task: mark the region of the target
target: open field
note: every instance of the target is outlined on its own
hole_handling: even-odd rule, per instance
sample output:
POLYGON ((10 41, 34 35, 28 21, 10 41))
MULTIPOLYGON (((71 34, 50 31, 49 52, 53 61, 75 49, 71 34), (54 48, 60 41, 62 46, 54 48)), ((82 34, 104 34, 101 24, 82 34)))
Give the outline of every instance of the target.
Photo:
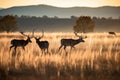
MULTIPOLYGON (((120 33, 116 33, 118 34, 116 36, 110 35, 107 33, 91 33, 85 34, 87 37, 84 43, 81 43, 75 46, 77 48, 73 49, 70 53, 70 49, 71 48, 67 47, 67 56, 63 48, 58 52, 57 51, 60 45, 60 40, 63 38, 71 38, 75 39, 79 38, 77 37, 72 33, 45 33, 43 38, 40 40, 45 40, 49 41, 50 44, 49 49, 49 54, 45 54, 41 52, 41 51, 36 43, 34 38, 31 39, 33 43, 29 43, 25 48, 25 52, 21 47, 17 48, 16 55, 17 56, 12 56, 13 52, 14 54, 14 50, 13 48, 10 52, 9 49, 10 45, 10 41, 15 38, 18 39, 27 39, 19 33, 0 33, 0 80, 27 80, 25 79, 32 80, 119 80, 120 72, 120 33)), ((41 35, 41 33, 35 33, 35 37, 41 35)), ((30 34, 31 36, 31 33, 27 33, 25 34, 30 34)))

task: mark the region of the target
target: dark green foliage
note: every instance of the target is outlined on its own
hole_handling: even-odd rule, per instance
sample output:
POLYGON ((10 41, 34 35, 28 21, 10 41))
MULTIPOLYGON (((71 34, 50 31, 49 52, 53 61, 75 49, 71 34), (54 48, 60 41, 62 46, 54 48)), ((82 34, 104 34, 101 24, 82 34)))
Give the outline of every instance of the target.
POLYGON ((0 32, 6 31, 7 32, 11 32, 17 30, 17 22, 15 17, 10 15, 7 15, 3 17, 0 19, 0 32))

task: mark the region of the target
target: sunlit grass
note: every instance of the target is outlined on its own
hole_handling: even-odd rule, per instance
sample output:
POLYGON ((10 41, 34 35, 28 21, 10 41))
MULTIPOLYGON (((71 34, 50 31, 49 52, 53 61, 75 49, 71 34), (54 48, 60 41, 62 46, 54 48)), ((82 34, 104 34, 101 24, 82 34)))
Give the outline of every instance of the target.
MULTIPOLYGON (((85 38, 85 42, 83 43, 81 43, 75 46, 76 48, 77 49, 72 49, 71 53, 69 47, 67 49, 68 56, 62 48, 60 52, 57 52, 58 49, 60 45, 60 40, 63 38, 71 38, 75 39, 79 38, 77 37, 72 33, 45 33, 43 38, 40 40, 46 40, 50 43, 49 50, 49 54, 46 54, 42 53, 40 49, 36 43, 34 38, 30 39, 32 40, 32 43, 29 43, 25 48, 25 52, 21 47, 17 48, 17 55, 14 57, 10 56, 14 53, 14 49, 12 49, 10 53, 9 49, 10 45, 10 41, 15 38, 18 39, 26 39, 26 37, 23 37, 20 33, 16 32, 17 33, 8 33, 10 34, 4 33, 0 33, 0 67, 3 66, 4 66, 7 71, 23 72, 24 73, 25 72, 33 70, 36 74, 46 75, 48 75, 46 74, 59 76, 64 75, 70 76, 79 75, 83 79, 86 74, 90 73, 101 74, 99 75, 109 74, 111 75, 120 73, 120 34, 118 33, 117 32, 117 36, 110 35, 107 33, 94 33, 82 34, 84 35, 82 36, 87 35, 87 38, 85 38)), ((35 33, 35 36, 41 36, 41 33, 35 33)), ((31 33, 27 33, 25 34, 32 35, 32 33, 31 33)))

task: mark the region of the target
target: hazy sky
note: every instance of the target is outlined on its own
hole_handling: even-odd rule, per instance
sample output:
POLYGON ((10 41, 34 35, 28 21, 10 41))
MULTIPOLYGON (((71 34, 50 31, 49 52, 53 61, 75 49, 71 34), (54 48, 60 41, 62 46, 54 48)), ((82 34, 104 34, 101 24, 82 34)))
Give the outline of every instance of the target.
POLYGON ((0 0, 0 7, 5 8, 16 6, 20 6, 33 5, 44 4, 56 6, 61 7, 68 7, 79 6, 92 7, 107 6, 120 6, 120 0, 0 0))

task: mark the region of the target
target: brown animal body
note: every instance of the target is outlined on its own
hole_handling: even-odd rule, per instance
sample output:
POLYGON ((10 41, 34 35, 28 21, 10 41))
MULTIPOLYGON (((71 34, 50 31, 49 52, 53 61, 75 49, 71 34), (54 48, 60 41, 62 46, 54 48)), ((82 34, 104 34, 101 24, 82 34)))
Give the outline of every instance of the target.
POLYGON ((107 32, 112 35, 116 35, 116 33, 114 32, 107 32))
MULTIPOLYGON (((49 42, 47 41, 42 41, 39 39, 43 38, 44 35, 44 31, 42 31, 42 36, 38 37, 39 38, 35 37, 34 37, 36 41, 37 45, 38 45, 42 52, 42 53, 46 51, 46 49, 48 54, 49 42)), ((33 34, 34 36, 34 32, 33 30, 33 34)))
POLYGON ((15 39, 11 40, 11 44, 12 44, 10 47, 10 51, 13 46, 15 50, 15 52, 17 47, 22 47, 25 51, 25 46, 30 42, 31 43, 32 42, 29 37, 27 40, 21 40, 15 39))
POLYGON ((71 49, 76 47, 73 47, 81 42, 85 42, 83 38, 82 37, 77 35, 77 33, 74 34, 78 37, 80 38, 78 39, 61 39, 61 46, 60 46, 58 51, 60 51, 60 50, 63 46, 65 51, 66 51, 66 47, 69 46, 71 47, 71 49))
POLYGON ((27 36, 27 39, 26 40, 22 39, 21 40, 15 39, 11 40, 10 52, 13 47, 14 47, 15 53, 16 56, 16 48, 18 47, 22 47, 25 51, 25 47, 27 44, 32 42, 30 37, 26 35, 22 32, 21 33, 22 35, 27 36))

